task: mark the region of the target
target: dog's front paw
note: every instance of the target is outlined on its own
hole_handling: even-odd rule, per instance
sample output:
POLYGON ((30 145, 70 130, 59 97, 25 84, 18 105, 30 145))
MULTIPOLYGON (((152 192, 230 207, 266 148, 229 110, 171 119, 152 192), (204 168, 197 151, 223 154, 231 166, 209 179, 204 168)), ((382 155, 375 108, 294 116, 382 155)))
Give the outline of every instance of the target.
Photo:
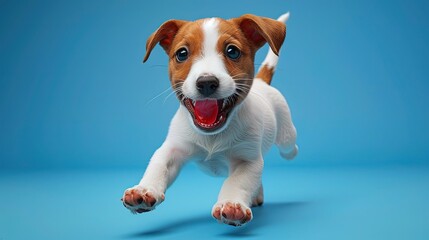
POLYGON ((137 185, 133 187, 126 190, 122 198, 123 205, 127 208, 133 213, 141 213, 150 211, 154 209, 159 204, 164 201, 165 197, 164 193, 155 191, 155 190, 137 185))
POLYGON ((212 216, 219 221, 229 225, 236 226, 240 226, 245 224, 252 219, 252 213, 251 209, 243 204, 236 202, 228 201, 223 202, 215 204, 212 210, 212 216))

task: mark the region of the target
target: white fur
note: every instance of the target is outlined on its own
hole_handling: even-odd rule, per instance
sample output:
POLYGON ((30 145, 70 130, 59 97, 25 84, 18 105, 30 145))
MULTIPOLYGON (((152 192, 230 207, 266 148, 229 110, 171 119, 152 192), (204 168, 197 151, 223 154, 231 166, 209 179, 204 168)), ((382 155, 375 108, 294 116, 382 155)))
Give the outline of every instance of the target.
POLYGON ((280 16, 277 20, 278 21, 285 23, 290 17, 290 12, 288 12, 280 16))
POLYGON ((202 27, 204 36, 203 49, 202 54, 193 64, 187 77, 184 82, 182 89, 185 96, 195 100, 205 98, 196 90, 196 81, 200 76, 207 75, 211 75, 216 76, 219 80, 219 86, 216 92, 213 96, 213 98, 225 98, 233 94, 235 90, 235 83, 231 76, 228 74, 223 61, 216 48, 219 35, 218 29, 219 21, 215 18, 211 18, 203 21, 202 27))
MULTIPOLYGON (((201 168, 214 175, 226 175, 227 177, 218 196, 218 202, 213 206, 213 211, 227 202, 238 204, 245 210, 249 209, 254 198, 260 193, 262 169, 264 164, 263 155, 274 143, 279 147, 281 156, 288 159, 292 158, 297 154, 296 137, 296 131, 291 119, 290 111, 286 101, 279 91, 259 79, 255 79, 251 89, 248 95, 229 117, 229 121, 221 132, 209 135, 196 130, 195 126, 189 119, 190 114, 186 108, 181 105, 172 120, 166 140, 153 156, 141 181, 134 189, 151 192, 157 200, 157 204, 163 200, 163 195, 167 188, 175 179, 182 165, 190 159, 195 159, 201 168)), ((223 63, 215 50, 216 41, 218 36, 216 19, 211 19, 204 22, 203 26, 205 37, 203 56, 195 62, 185 83, 183 90, 188 97, 199 98, 194 88, 196 77, 204 73, 215 74, 225 87, 221 94, 225 97, 232 94, 230 79, 234 83, 227 73, 223 63)), ((278 60, 270 62, 274 67, 278 60)), ((132 211, 134 207, 129 207, 132 211)))
MULTIPOLYGON (((205 75, 212 75, 217 77, 219 81, 219 87, 213 97, 219 99, 229 97, 234 93, 236 88, 234 80, 228 73, 222 59, 217 50, 217 41, 219 37, 218 27, 219 23, 219 20, 215 18, 211 18, 204 21, 202 25, 203 33, 204 35, 202 55, 194 62, 186 79, 182 87, 183 94, 188 98, 195 100, 206 98, 197 91, 196 82, 199 77, 205 75)), ((187 120, 194 129, 196 131, 201 134, 207 134, 196 127, 193 123, 192 116, 188 114, 188 118, 187 120)), ((228 118, 226 123, 220 128, 210 133, 211 134, 216 134, 223 131, 229 123, 230 119, 228 118)))

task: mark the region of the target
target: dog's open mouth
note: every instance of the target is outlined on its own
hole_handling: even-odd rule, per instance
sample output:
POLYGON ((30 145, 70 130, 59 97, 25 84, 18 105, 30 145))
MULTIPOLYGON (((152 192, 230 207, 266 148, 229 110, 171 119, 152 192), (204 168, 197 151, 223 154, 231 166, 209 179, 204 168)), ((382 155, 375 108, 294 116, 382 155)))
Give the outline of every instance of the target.
POLYGON ((231 111, 234 107, 239 97, 235 94, 227 98, 221 99, 210 99, 210 98, 198 100, 193 100, 189 98, 184 98, 183 101, 184 104, 192 116, 195 125, 202 130, 209 132, 214 131, 218 129, 224 125, 231 111))

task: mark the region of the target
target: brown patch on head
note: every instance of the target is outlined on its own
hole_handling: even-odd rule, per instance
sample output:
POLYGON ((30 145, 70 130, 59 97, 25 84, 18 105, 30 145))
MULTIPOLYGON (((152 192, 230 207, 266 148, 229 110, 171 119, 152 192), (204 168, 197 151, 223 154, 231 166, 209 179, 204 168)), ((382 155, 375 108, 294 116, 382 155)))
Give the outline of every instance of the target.
POLYGON ((188 75, 193 63, 195 59, 201 56, 204 35, 201 27, 202 21, 200 20, 195 22, 191 22, 183 26, 177 33, 173 41, 172 46, 169 52, 167 53, 169 57, 169 76, 173 87, 176 88, 181 85, 188 75), (186 48, 188 51, 188 60, 181 62, 177 61, 176 56, 176 52, 182 48, 186 48))
POLYGON ((146 54, 144 58, 144 63, 148 59, 152 50, 158 42, 163 47, 169 58, 169 76, 173 87, 175 88, 179 87, 189 73, 193 60, 201 54, 203 38, 203 33, 201 27, 202 21, 191 22, 179 20, 169 20, 161 25, 147 40, 146 49, 146 54), (189 56, 187 60, 182 62, 177 61, 176 56, 176 52, 182 48, 187 48, 189 56))
MULTIPOLYGON (((158 42, 161 45, 169 57, 169 75, 172 86, 182 103, 189 111, 193 119, 196 126, 205 131, 215 131, 225 125, 226 120, 236 105, 243 101, 249 92, 254 79, 254 59, 256 51, 267 42, 268 42, 273 52, 277 54, 283 42, 285 35, 285 25, 277 21, 271 19, 258 17, 253 15, 244 15, 240 17, 228 20, 218 19, 212 19, 217 21, 218 39, 212 39, 216 41, 216 50, 218 55, 221 59, 229 76, 235 81, 235 93, 229 96, 224 96, 216 101, 217 112, 212 112, 215 122, 208 124, 199 120, 195 110, 196 106, 202 106, 196 101, 182 94, 181 87, 187 78, 192 67, 195 61, 202 56, 205 37, 203 28, 205 23, 208 19, 198 20, 194 22, 190 22, 178 20, 171 20, 166 22, 148 39, 146 47, 147 51, 144 61, 148 59, 151 51, 158 42)), ((261 73, 262 78, 268 77, 273 73, 267 70, 261 73)), ((199 74, 205 74, 203 70, 199 69, 199 74)), ((227 81, 231 81, 227 76, 227 81)))
MULTIPOLYGON (((232 81, 223 71, 223 65, 227 73, 234 80, 236 89, 228 89, 230 96, 222 96, 214 101, 210 99, 210 104, 218 109, 211 109, 210 121, 202 121, 206 116, 201 112, 206 112, 207 104, 202 104, 201 99, 190 99, 195 96, 184 96, 181 88, 196 60, 203 55, 205 22, 209 19, 199 20, 192 22, 177 20, 171 20, 164 23, 147 40, 144 62, 148 59, 152 50, 158 42, 163 48, 169 57, 169 75, 172 86, 182 104, 187 108, 196 126, 205 132, 214 132, 225 125, 230 114, 237 105, 242 102, 249 92, 254 79, 254 58, 257 50, 268 42, 274 53, 278 54, 285 36, 285 25, 277 21, 248 14, 240 17, 228 20, 218 19, 210 19, 208 34, 212 36, 213 27, 217 27, 219 39, 210 39, 209 43, 211 48, 212 41, 215 40, 216 51, 223 64, 215 68, 220 69, 223 81, 232 81)), ((258 76, 266 80, 272 77, 272 71, 265 69, 258 76)), ((151 206, 156 203, 146 195, 144 202, 151 206)), ((204 66, 197 69, 199 75, 218 73, 204 72, 204 66)), ((212 55, 213 49, 207 49, 210 59, 212 55)), ((209 65, 213 62, 204 62, 205 65, 209 65)))
POLYGON ((168 53, 171 47, 171 44, 176 34, 182 26, 186 24, 187 23, 186 21, 178 20, 169 20, 162 24, 148 39, 146 43, 146 53, 143 62, 146 62, 149 57, 151 52, 158 42, 162 47, 168 53))
POLYGON ((224 62, 231 76, 237 76, 237 78, 253 78, 254 73, 254 69, 253 65, 256 49, 249 47, 250 44, 245 36, 237 27, 232 21, 228 20, 228 21, 220 19, 219 28, 219 38, 217 47, 219 52, 224 56, 224 62), (241 56, 237 59, 233 60, 225 56, 225 51, 228 45, 233 45, 237 47, 241 52, 241 56))
POLYGON ((237 26, 233 20, 227 20, 219 19, 219 39, 217 45, 217 49, 221 56, 223 56, 223 61, 227 70, 229 74, 234 80, 237 86, 237 91, 240 97, 237 103, 241 102, 248 93, 251 87, 253 81, 254 73, 254 60, 255 54, 257 49, 250 47, 250 43, 244 34, 237 26), (231 45, 237 47, 240 51, 240 57, 236 59, 231 59, 226 56, 226 48, 231 45))
POLYGON ((278 55, 282 44, 286 35, 286 28, 284 23, 277 21, 273 19, 261 17, 250 14, 246 14, 238 18, 231 19, 243 33, 248 40, 251 47, 255 48, 256 50, 263 46, 267 42, 275 54, 278 55))
MULTIPOLYGON (((224 63, 227 70, 230 75, 236 82, 241 90, 240 95, 244 98, 250 89, 254 75, 254 57, 257 50, 268 42, 273 52, 277 54, 284 40, 286 31, 283 23, 272 19, 255 16, 256 15, 247 14, 237 18, 228 20, 218 19, 219 23, 219 37, 217 47, 219 53, 224 59, 224 63), (237 59, 233 60, 225 56, 225 48, 231 44, 235 46, 241 51, 241 56, 237 59)), ((176 89, 181 85, 188 75, 194 61, 197 57, 201 56, 204 38, 202 27, 205 19, 192 22, 177 20, 170 20, 162 24, 149 38, 146 45, 146 54, 144 58, 144 62, 148 59, 151 52, 157 43, 161 45, 169 57, 169 74, 172 86, 176 89), (175 54, 180 48, 186 48, 188 51, 188 60, 181 62, 177 61, 175 54)))
MULTIPOLYGON (((244 35, 248 41, 250 47, 256 51, 266 43, 268 43, 272 51, 277 55, 278 55, 286 35, 286 27, 284 23, 268 18, 261 17, 249 14, 247 14, 237 18, 230 20, 235 23, 244 35)), ((267 83, 270 84, 274 73, 274 69, 268 66, 263 66, 258 73, 256 77, 261 79, 267 83)))
MULTIPOLYGON (((274 53, 278 54, 285 37, 286 32, 285 25, 278 21, 272 19, 255 16, 256 15, 247 14, 237 18, 226 20, 219 19, 219 31, 218 50, 224 58, 225 67, 230 75, 232 76, 238 87, 238 92, 240 96, 239 102, 247 95, 252 85, 254 74, 254 59, 256 51, 267 42, 270 46, 274 53), (225 56, 225 51, 228 45, 235 45, 241 52, 241 56, 237 59, 233 60, 225 56)), ((269 83, 271 80, 274 70, 264 67, 262 72, 257 75, 269 83)))

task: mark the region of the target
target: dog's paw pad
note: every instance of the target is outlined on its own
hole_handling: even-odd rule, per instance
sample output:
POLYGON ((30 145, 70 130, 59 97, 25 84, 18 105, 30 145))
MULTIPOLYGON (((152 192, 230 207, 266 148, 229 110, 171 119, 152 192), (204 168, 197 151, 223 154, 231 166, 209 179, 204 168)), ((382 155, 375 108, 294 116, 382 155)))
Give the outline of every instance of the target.
POLYGON ((221 217, 221 209, 220 207, 216 207, 213 212, 212 214, 214 218, 219 220, 221 219, 220 215, 221 217))
POLYGON ((252 219, 252 214, 251 209, 243 204, 239 203, 235 203, 227 201, 228 202, 223 203, 219 203, 215 205, 212 212, 212 216, 220 222, 230 225, 235 226, 240 226, 245 224, 248 222, 252 219))
POLYGON ((147 212, 152 210, 165 199, 165 195, 162 193, 157 193, 156 191, 152 190, 139 186, 134 187, 126 190, 122 198, 123 205, 127 208, 133 213, 140 213, 147 212))

